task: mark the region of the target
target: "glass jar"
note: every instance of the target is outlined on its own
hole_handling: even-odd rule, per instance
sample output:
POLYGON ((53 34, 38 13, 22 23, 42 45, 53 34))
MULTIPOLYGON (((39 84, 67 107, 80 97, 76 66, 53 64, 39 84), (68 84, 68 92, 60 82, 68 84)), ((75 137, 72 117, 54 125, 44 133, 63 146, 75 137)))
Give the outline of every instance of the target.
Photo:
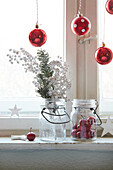
POLYGON ((45 104, 41 106, 42 108, 42 110, 40 114, 39 127, 39 136, 40 140, 51 141, 56 142, 60 141, 65 140, 66 136, 66 124, 64 123, 68 123, 70 120, 68 114, 66 113, 65 106, 65 100, 61 99, 45 99, 45 104), (67 116, 69 120, 66 120, 66 118, 67 116))
POLYGON ((72 107, 71 118, 71 139, 74 140, 95 140, 97 135, 97 131, 96 133, 97 127, 97 117, 99 118, 100 122, 99 126, 102 123, 100 118, 99 117, 96 112, 98 105, 97 101, 93 99, 87 100, 78 99, 74 99, 72 103, 73 103, 72 107))

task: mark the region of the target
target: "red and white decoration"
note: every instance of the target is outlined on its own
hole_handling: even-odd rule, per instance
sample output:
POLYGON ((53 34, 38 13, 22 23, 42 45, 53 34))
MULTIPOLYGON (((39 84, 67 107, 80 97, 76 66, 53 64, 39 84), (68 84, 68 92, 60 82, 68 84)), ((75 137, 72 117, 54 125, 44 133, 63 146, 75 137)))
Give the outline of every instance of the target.
POLYGON ((83 16, 81 15, 83 14, 77 14, 77 17, 73 19, 72 23, 71 24, 71 28, 74 34, 79 35, 77 36, 82 36, 90 32, 91 27, 91 23, 88 18, 87 18, 83 16))
POLYGON ((107 0, 105 7, 107 12, 110 14, 113 14, 113 0, 107 0))
POLYGON ((71 28, 74 34, 78 35, 79 36, 83 36, 90 32, 91 27, 91 23, 88 18, 84 17, 81 13, 81 0, 79 0, 79 7, 77 16, 74 18, 71 24, 71 28))

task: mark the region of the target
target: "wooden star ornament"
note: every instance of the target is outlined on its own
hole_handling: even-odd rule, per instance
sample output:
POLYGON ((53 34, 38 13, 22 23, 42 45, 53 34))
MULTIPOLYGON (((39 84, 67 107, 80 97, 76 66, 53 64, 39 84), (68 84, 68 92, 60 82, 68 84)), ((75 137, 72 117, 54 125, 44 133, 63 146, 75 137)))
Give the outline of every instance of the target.
POLYGON ((112 136, 113 134, 113 124, 110 118, 110 116, 109 116, 106 122, 107 123, 102 123, 101 127, 104 128, 104 129, 101 136, 102 138, 105 134, 110 133, 112 136))
POLYGON ((11 118, 14 114, 15 115, 19 117, 19 113, 18 113, 21 109, 22 108, 17 108, 16 104, 14 107, 15 108, 9 109, 12 113, 11 114, 11 118))

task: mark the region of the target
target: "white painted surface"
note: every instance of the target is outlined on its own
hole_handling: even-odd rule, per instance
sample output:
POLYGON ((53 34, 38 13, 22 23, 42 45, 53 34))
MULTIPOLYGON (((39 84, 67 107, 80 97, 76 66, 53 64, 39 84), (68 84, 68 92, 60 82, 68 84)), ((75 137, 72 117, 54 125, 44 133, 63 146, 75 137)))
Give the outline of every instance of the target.
POLYGON ((94 141, 85 142, 77 141, 73 141, 69 138, 65 138, 67 139, 65 141, 55 142, 57 143, 53 142, 49 142, 40 140, 37 136, 37 138, 35 138, 35 140, 31 142, 27 140, 26 141, 20 140, 11 140, 11 138, 9 137, 1 137, 0 140, 0 144, 6 144, 4 143, 13 144, 32 144, 30 145, 35 144, 51 144, 49 145, 54 144, 89 144, 87 143, 92 144, 113 144, 113 138, 98 138, 94 141))

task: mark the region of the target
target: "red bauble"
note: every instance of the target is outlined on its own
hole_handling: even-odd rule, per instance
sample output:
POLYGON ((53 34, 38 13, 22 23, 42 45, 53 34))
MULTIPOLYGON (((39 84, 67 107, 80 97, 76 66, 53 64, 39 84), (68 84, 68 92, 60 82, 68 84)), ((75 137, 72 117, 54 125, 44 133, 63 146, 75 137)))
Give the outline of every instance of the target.
POLYGON ((30 127, 30 131, 27 135, 27 139, 30 141, 34 141, 34 140, 36 136, 34 132, 31 132, 32 127, 31 129, 30 127))
POLYGON ((45 45, 46 39, 47 41, 47 36, 45 32, 46 31, 44 31, 41 29, 35 28, 37 29, 32 30, 29 35, 29 40, 32 45, 36 47, 41 47, 44 43, 45 45))
POLYGON ((71 28, 74 34, 79 35, 77 36, 82 36, 86 34, 90 31, 91 27, 91 23, 90 23, 89 19, 79 14, 78 16, 77 14, 77 17, 73 19, 72 23, 71 24, 71 28))
POLYGON ((113 55, 112 51, 108 48, 104 47, 101 47, 97 49, 95 53, 95 57, 96 61, 100 64, 105 65, 111 62, 113 57, 113 55))
POLYGON ((113 14, 113 0, 107 0, 106 5, 105 6, 108 13, 113 14))

